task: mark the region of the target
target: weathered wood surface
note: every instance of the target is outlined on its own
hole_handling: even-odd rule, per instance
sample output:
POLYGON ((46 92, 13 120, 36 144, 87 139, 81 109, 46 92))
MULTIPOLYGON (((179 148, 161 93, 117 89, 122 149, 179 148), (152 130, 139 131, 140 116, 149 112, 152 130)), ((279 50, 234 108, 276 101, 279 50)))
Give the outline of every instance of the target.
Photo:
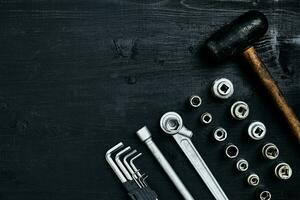
POLYGON ((263 11, 268 17, 270 24, 269 32, 256 46, 273 76, 278 82, 291 105, 300 117, 300 0, 230 0, 143 0, 73 0, 33 1, 17 0, 12 1, 0 0, 0 172, 0 199, 7 200, 114 200, 127 199, 125 191, 105 161, 104 156, 106 150, 120 141, 143 152, 144 156, 137 163, 149 176, 148 182, 161 199, 181 199, 180 195, 145 147, 140 143, 135 135, 136 130, 146 124, 153 133, 154 139, 196 199, 213 199, 209 192, 172 139, 159 131, 158 120, 164 112, 172 110, 180 112, 187 126, 194 131, 193 141, 230 199, 254 200, 254 189, 245 185, 245 174, 234 172, 234 162, 223 158, 222 145, 214 144, 210 139, 210 132, 216 125, 221 125, 228 129, 229 135, 228 140, 240 146, 241 156, 250 162, 250 170, 259 173, 263 184, 272 192, 274 200, 300 200, 300 171, 299 146, 292 136, 263 91, 256 83, 255 78, 243 63, 228 62, 218 66, 212 66, 198 53, 198 49, 206 38, 220 26, 246 10, 255 9, 263 11), (272 175, 275 162, 265 161, 258 156, 259 147, 266 142, 274 142, 280 147, 280 160, 288 162, 294 170, 293 178, 285 182, 277 181, 272 175), (236 93, 232 99, 222 102, 216 101, 209 93, 209 87, 212 81, 219 77, 228 77, 234 82, 236 93), (260 142, 249 141, 245 135, 245 129, 250 121, 254 119, 264 121, 268 128, 267 138, 260 142), (239 99, 247 101, 251 109, 251 115, 246 121, 238 122, 231 120, 227 113, 231 103, 239 99), (192 94, 200 94, 205 102, 198 111, 189 111, 185 106, 185 99, 192 94), (206 128, 200 125, 199 117, 203 111, 210 111, 214 117, 214 124, 206 128))

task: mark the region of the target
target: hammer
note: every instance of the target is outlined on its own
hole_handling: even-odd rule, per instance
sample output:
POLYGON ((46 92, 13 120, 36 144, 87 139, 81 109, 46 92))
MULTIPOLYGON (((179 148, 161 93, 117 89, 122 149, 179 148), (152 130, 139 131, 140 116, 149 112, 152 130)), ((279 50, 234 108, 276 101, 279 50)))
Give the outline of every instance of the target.
POLYGON ((261 83, 269 94, 277 107, 287 122, 292 131, 300 143, 300 124, 295 113, 293 111, 284 97, 279 87, 272 77, 261 59, 252 45, 256 41, 267 32, 268 26, 268 22, 266 16, 260 12, 256 11, 248 11, 230 23, 224 26, 212 35, 206 42, 204 46, 210 56, 217 62, 223 61, 227 58, 240 54, 246 59, 249 64, 261 83))

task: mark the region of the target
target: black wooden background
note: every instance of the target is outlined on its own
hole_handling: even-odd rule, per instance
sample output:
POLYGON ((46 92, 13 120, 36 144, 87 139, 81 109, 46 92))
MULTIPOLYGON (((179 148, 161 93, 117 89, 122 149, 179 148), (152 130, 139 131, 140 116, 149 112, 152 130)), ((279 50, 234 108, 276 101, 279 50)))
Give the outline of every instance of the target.
POLYGON ((0 200, 113 200, 128 199, 125 190, 104 159, 105 152, 111 147, 121 141, 143 152, 143 157, 135 163, 149 175, 148 183, 158 194, 160 200, 181 199, 180 195, 144 145, 136 138, 135 131, 146 124, 152 132, 154 139, 195 198, 208 200, 213 198, 173 139, 160 131, 158 123, 162 113, 173 110, 181 114, 187 127, 194 131, 193 142, 230 199, 239 200, 255 199, 255 189, 245 185, 245 173, 237 173, 234 167, 235 161, 224 158, 223 145, 211 141, 211 131, 216 126, 224 126, 229 132, 228 142, 236 143, 241 151, 240 156, 250 161, 250 171, 258 173, 264 186, 270 190, 275 200, 300 200, 299 146, 259 85, 245 63, 232 61, 216 66, 206 61, 199 49, 207 37, 219 27, 249 9, 256 9, 266 13, 270 24, 268 33, 256 46, 273 76, 278 82, 291 105, 300 117, 300 1, 296 0, 53 0, 0 0, 0 200), (220 77, 226 77, 232 80, 236 92, 231 99, 221 102, 212 97, 209 91, 212 81, 220 77), (245 129, 251 120, 261 120, 267 125, 268 133, 264 140, 255 143, 247 138, 245 129), (247 120, 239 122, 232 120, 228 114, 229 106, 236 100, 243 100, 249 103, 251 114, 247 120), (280 157, 275 161, 267 161, 261 158, 258 148, 266 142, 275 142, 280 149, 280 157), (278 181, 273 174, 274 165, 280 161, 288 162, 293 169, 293 177, 287 181, 278 181), (186 108, 186 99, 193 94, 199 94, 203 99, 203 106, 194 112, 186 108), (209 126, 202 126, 198 118, 204 110, 212 113, 215 121, 209 126))

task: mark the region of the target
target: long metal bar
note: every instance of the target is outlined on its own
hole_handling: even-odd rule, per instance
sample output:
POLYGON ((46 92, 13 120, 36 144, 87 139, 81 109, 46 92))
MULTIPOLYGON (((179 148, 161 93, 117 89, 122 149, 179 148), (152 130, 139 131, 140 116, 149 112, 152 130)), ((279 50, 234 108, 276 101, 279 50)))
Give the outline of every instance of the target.
POLYGON ((190 193, 180 179, 169 163, 156 145, 153 141, 151 137, 151 133, 150 132, 146 126, 145 126, 136 132, 141 141, 144 142, 152 153, 163 169, 169 177, 177 189, 181 194, 185 200, 194 200, 194 199, 190 193))

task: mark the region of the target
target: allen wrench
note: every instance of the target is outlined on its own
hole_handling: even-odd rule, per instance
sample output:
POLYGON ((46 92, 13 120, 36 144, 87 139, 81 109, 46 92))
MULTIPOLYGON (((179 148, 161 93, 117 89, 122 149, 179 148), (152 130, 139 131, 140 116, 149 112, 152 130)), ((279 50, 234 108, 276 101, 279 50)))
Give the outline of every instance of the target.
POLYGON ((146 178, 142 177, 146 174, 142 174, 140 173, 140 169, 138 169, 135 165, 133 161, 134 161, 141 156, 142 156, 142 153, 140 153, 138 154, 132 158, 131 158, 129 162, 131 167, 132 167, 132 168, 134 172, 138 177, 139 182, 142 184, 144 184, 144 186, 148 186, 147 185, 145 181, 146 178))
POLYGON ((143 183, 139 181, 139 179, 131 167, 127 161, 127 159, 133 155, 138 151, 136 150, 134 150, 132 151, 126 155, 124 156, 123 161, 124 164, 128 170, 132 177, 136 182, 137 184, 140 188, 144 187, 143 183))
POLYGON ((135 160, 141 156, 142 156, 142 153, 140 153, 138 154, 132 158, 130 160, 130 162, 129 160, 130 165, 135 173, 140 179, 142 176, 142 174, 141 174, 139 169, 137 168, 133 162, 135 160))
POLYGON ((105 155, 106 160, 121 182, 123 186, 124 186, 128 193, 128 196, 133 200, 158 200, 157 194, 150 187, 145 184, 143 184, 144 181, 147 176, 141 175, 142 178, 137 177, 135 170, 132 169, 126 160, 138 151, 134 150, 124 156, 123 160, 124 164, 123 164, 121 160, 121 156, 122 156, 129 151, 130 151, 131 147, 127 147, 123 149, 121 148, 124 146, 122 142, 119 143, 108 150, 105 155), (116 155, 114 161, 112 158, 112 154, 117 152, 118 151, 119 151, 116 155), (128 169, 125 168, 127 167, 128 169))
POLYGON ((121 161, 120 158, 121 155, 126 153, 127 152, 131 149, 131 147, 127 147, 125 148, 118 153, 116 154, 115 159, 116 162, 119 167, 125 176, 128 180, 133 180, 127 169, 125 167, 121 161))
POLYGON ((115 163, 111 157, 112 153, 113 153, 121 149, 124 145, 121 141, 120 143, 119 143, 107 151, 105 156, 106 160, 113 170, 121 182, 122 183, 128 182, 127 181, 127 180, 124 176, 122 172, 121 172, 119 168, 115 163))

